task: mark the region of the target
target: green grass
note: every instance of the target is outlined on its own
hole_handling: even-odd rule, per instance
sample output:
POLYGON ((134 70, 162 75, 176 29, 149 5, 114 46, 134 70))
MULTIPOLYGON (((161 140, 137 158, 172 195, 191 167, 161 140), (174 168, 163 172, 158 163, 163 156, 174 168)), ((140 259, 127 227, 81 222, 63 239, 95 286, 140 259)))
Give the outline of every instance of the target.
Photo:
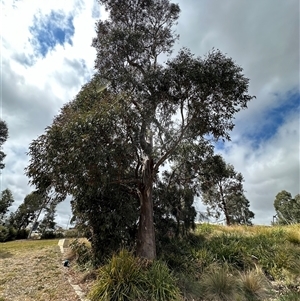
POLYGON ((272 281, 281 281, 288 288, 293 287, 299 283, 300 271, 300 245, 298 241, 300 233, 300 225, 271 227, 263 226, 225 226, 205 224, 197 226, 196 230, 184 241, 172 240, 170 244, 160 251, 159 256, 177 273, 179 280, 178 284, 185 296, 192 296, 190 300, 198 298, 200 300, 268 300, 271 290, 272 281), (233 281, 232 276, 238 281, 233 281), (186 277, 190 281, 184 281, 186 277), (226 273, 224 267, 228 269, 226 273), (200 286, 196 284, 200 281, 200 286))
POLYGON ((32 251, 39 250, 54 246, 57 246, 58 242, 57 238, 56 240, 21 240, 11 241, 3 243, 0 243, 0 259, 3 259, 12 257, 17 254, 25 251, 32 250, 32 251))
MULTIPOLYGON (((267 227, 263 226, 233 226, 229 227, 216 225, 204 224, 198 226, 187 238, 170 240, 168 244, 158 251, 158 261, 150 262, 140 261, 129 252, 124 250, 110 258, 97 272, 98 278, 95 282, 90 294, 91 300, 113 300, 122 301, 138 299, 151 300, 197 300, 201 301, 216 300, 236 300, 246 301, 271 300, 271 293, 273 292, 272 300, 281 301, 289 301, 300 300, 299 293, 295 292, 295 287, 299 286, 300 272, 300 225, 267 227), (279 282, 284 284, 284 293, 276 298, 275 290, 272 290, 272 285, 279 282)), ((12 259, 22 253, 46 250, 37 259, 46 264, 51 256, 46 249, 57 246, 58 240, 51 240, 13 241, 0 244, 0 259, 12 259)), ((88 253, 89 245, 85 248, 76 245, 75 254, 85 260, 89 257, 88 253)), ((10 271, 1 281, 12 280, 14 276, 14 271, 10 271)), ((55 262, 49 262, 50 271, 55 269, 55 262)), ((40 287, 41 291, 46 289, 40 287)))
POLYGON ((103 266, 98 270, 98 277, 89 295, 90 301, 123 301, 138 300, 161 301, 171 301, 180 300, 180 291, 176 284, 176 279, 165 263, 159 261, 149 262, 145 260, 141 260, 133 256, 133 254, 125 250, 121 250, 118 254, 113 255, 111 259, 103 266))
POLYGON ((279 301, 299 301, 300 299, 300 292, 293 292, 286 294, 282 296, 277 300, 279 301))

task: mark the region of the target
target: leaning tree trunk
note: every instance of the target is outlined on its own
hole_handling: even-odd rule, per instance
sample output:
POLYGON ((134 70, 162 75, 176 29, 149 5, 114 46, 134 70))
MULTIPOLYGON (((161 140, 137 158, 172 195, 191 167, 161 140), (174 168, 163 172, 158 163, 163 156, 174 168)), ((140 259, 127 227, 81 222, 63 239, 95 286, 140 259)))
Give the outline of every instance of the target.
POLYGON ((152 260, 156 258, 156 252, 155 233, 153 215, 153 202, 152 198, 153 184, 153 159, 146 159, 144 163, 142 182, 140 185, 139 189, 140 207, 141 205, 140 211, 139 224, 137 242, 137 246, 136 253, 137 251, 137 256, 152 260))

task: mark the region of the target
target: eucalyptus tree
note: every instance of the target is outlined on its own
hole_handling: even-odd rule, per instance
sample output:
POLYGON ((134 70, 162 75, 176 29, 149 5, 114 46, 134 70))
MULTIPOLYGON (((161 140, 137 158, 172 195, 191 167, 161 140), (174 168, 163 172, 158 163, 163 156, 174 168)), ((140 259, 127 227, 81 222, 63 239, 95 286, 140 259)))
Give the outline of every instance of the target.
POLYGON ((11 225, 15 227, 17 230, 26 229, 27 226, 31 223, 35 223, 41 211, 44 207, 44 199, 42 195, 36 192, 32 192, 24 197, 24 202, 20 204, 16 211, 10 216, 10 221, 11 225))
POLYGON ((277 215, 277 220, 279 224, 289 224, 300 223, 300 194, 295 195, 294 199, 290 192, 283 190, 276 195, 274 202, 274 207, 276 211, 277 215))
POLYGON ((4 165, 3 161, 6 155, 1 149, 4 142, 7 140, 8 136, 8 128, 6 122, 2 120, 0 120, 0 169, 3 169, 5 167, 5 163, 4 165))
POLYGON ((162 165, 177 160, 172 156, 181 145, 201 144, 204 138, 211 139, 230 139, 229 132, 234 127, 233 118, 236 113, 246 107, 252 96, 248 95, 248 80, 243 74, 240 66, 217 50, 213 50, 203 58, 196 57, 187 49, 180 50, 178 54, 161 64, 159 56, 171 54, 174 43, 178 37, 172 29, 179 17, 180 7, 167 0, 104 0, 98 2, 104 5, 109 14, 109 19, 97 23, 96 30, 97 34, 92 43, 98 53, 95 61, 96 75, 80 92, 74 100, 65 106, 44 134, 32 142, 29 151, 31 160, 26 172, 34 185, 54 188, 59 198, 63 199, 66 194, 79 195, 80 190, 88 190, 102 202, 110 186, 117 185, 125 191, 123 197, 116 197, 116 203, 121 203, 129 195, 138 200, 139 217, 136 250, 138 256, 154 259, 156 255, 156 246, 153 216, 153 193, 162 165), (108 82, 107 89, 100 89, 102 80, 108 82))
POLYGON ((224 214, 227 225, 236 224, 241 224, 252 225, 251 221, 254 217, 254 213, 249 209, 250 204, 244 194, 243 183, 244 180, 242 174, 235 171, 233 165, 226 163, 220 155, 216 155, 207 159, 206 163, 204 165, 203 173, 200 175, 202 200, 204 204, 208 206, 209 215, 215 218, 220 218, 221 214, 224 214))

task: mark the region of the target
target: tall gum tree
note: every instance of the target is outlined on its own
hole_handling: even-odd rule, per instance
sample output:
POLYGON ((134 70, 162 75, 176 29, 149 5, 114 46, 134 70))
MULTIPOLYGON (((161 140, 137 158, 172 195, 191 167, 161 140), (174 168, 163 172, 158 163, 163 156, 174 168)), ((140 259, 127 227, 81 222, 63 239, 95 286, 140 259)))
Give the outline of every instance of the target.
POLYGON ((142 154, 142 170, 138 188, 141 206, 137 247, 138 255, 151 259, 155 258, 155 245, 152 196, 153 182, 161 164, 165 162, 180 143, 190 136, 197 140, 207 134, 212 134, 215 138, 224 137, 228 138, 227 131, 232 129, 233 125, 231 121, 233 115, 252 98, 246 94, 248 81, 241 73, 241 68, 235 65, 231 59, 225 57, 218 51, 212 52, 203 60, 196 58, 186 49, 181 50, 177 57, 167 62, 165 66, 158 64, 158 56, 164 53, 170 54, 174 43, 177 38, 173 31, 173 26, 178 18, 180 10, 178 5, 171 3, 167 0, 135 0, 125 1, 117 0, 98 1, 104 5, 109 14, 109 19, 105 21, 99 21, 97 25, 97 36, 92 43, 98 53, 95 66, 101 76, 111 82, 111 88, 117 91, 128 91, 131 97, 132 105, 140 117, 137 147, 142 154), (157 158, 156 153, 162 154, 157 158))
POLYGON ((97 34, 92 43, 97 52, 95 67, 97 71, 96 77, 82 89, 78 96, 70 105, 66 105, 45 133, 31 144, 29 151, 31 160, 26 172, 36 186, 47 184, 62 195, 66 193, 75 194, 82 185, 103 185, 116 184, 121 185, 138 198, 140 210, 136 251, 138 256, 154 260, 156 256, 155 230, 153 220, 153 190, 162 165, 176 160, 175 152, 181 145, 198 144, 203 143, 204 137, 230 139, 229 132, 234 127, 233 120, 235 114, 246 106, 252 98, 248 93, 248 79, 243 75, 241 67, 217 50, 213 50, 203 58, 195 57, 189 50, 184 48, 175 56, 162 64, 159 63, 159 55, 171 55, 173 45, 178 36, 172 31, 180 12, 179 6, 167 0, 116 0, 104 1, 99 1, 109 12, 109 19, 97 22, 96 29, 97 34), (109 82, 107 90, 97 94, 93 83, 97 77, 109 82))

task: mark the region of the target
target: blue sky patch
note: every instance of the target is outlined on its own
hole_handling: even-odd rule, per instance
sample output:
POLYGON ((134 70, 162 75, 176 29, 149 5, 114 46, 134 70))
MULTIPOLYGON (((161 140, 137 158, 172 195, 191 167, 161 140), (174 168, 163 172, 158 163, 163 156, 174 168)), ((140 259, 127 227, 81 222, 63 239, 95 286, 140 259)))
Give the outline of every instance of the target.
POLYGON ((63 45, 66 43, 72 45, 72 38, 74 34, 75 30, 73 22, 73 16, 69 16, 65 15, 62 11, 52 11, 49 15, 34 17, 33 24, 29 29, 29 30, 32 35, 32 39, 30 41, 34 48, 36 52, 40 54, 44 58, 48 52, 55 48, 57 44, 63 45))
MULTIPOLYGON (((258 121, 261 125, 256 127, 256 132, 246 133, 246 137, 252 141, 253 146, 259 146, 260 143, 267 140, 271 138, 276 134, 278 130, 286 121, 289 117, 297 112, 299 115, 300 105, 299 101, 300 97, 298 92, 294 93, 290 92, 285 97, 284 101, 280 101, 278 105, 273 107, 266 111, 263 115, 264 120, 258 121)), ((277 97, 281 97, 278 94, 277 97)))

